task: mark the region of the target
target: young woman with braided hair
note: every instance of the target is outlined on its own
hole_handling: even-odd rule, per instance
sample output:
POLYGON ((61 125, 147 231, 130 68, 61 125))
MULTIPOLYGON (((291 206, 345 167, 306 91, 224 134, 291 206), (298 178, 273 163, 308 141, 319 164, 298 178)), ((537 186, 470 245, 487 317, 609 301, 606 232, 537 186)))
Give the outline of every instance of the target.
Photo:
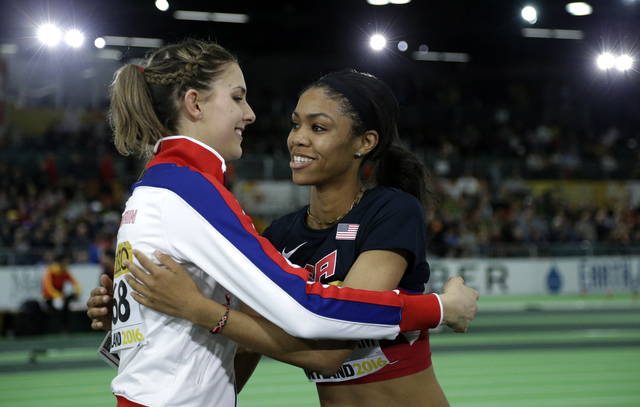
MULTIPOLYGON (((186 147, 173 145, 171 136, 160 141, 153 158, 127 205, 127 211, 136 210, 135 223, 138 235, 131 241, 132 232, 123 224, 118 239, 151 274, 144 273, 128 258, 122 258, 123 269, 115 276, 133 273, 116 281, 114 312, 118 313, 118 289, 123 283, 143 295, 129 294, 143 305, 139 310, 145 321, 147 343, 121 352, 121 369, 112 386, 115 395, 145 405, 196 405, 200 397, 231 401, 221 389, 234 382, 230 361, 234 340, 252 350, 308 369, 308 376, 317 382, 322 405, 361 405, 364 396, 373 405, 400 399, 422 405, 447 405, 431 367, 427 329, 442 322, 463 333, 477 309, 477 292, 463 285, 460 277, 450 280, 441 298, 444 312, 430 323, 403 325, 415 319, 405 310, 400 328, 407 335, 382 334, 371 327, 390 325, 382 319, 392 298, 389 291, 399 287, 405 308, 422 303, 424 313, 439 307, 421 294, 429 275, 425 249, 425 220, 422 202, 429 203, 422 165, 399 144, 397 132, 397 102, 384 83, 370 76, 352 72, 325 77, 304 92, 293 115, 293 127, 289 138, 294 182, 312 186, 311 206, 274 222, 265 234, 287 258, 305 268, 291 267, 270 244, 258 237, 240 208, 230 213, 219 208, 238 205, 220 184, 214 193, 189 191, 204 183, 189 179, 192 185, 184 185, 184 178, 173 173, 185 171, 183 166, 204 165, 194 159, 202 146, 180 153, 186 147), (375 368, 355 380, 330 380, 333 373, 350 357, 343 367, 375 362, 375 368), (385 161, 376 168, 376 187, 365 191, 358 176, 365 160, 385 161), (171 212, 141 221, 140 193, 153 195, 145 204, 170 208, 171 212), (353 352, 356 342, 303 340, 297 337, 324 339, 379 338, 389 342, 365 341, 353 352), (246 304, 244 313, 235 311, 237 301, 221 305, 226 288, 246 304), (154 265, 147 257, 154 248, 172 256, 156 255, 170 270, 154 265), (412 178, 414 182, 403 183, 410 193, 393 188, 389 181, 412 178), (167 148, 175 150, 170 160, 163 152, 167 148), (193 211, 203 215, 204 221, 191 215, 193 211), (315 282, 301 287, 308 278, 315 282), (177 317, 170 318, 150 309, 177 317), (160 173, 151 181, 158 166, 160 173), (222 335, 207 335, 208 330, 222 335), (181 185, 172 185, 175 177, 181 185), (205 222, 205 229, 195 225, 205 222), (187 224, 189 232, 180 231, 187 224)), ((93 329, 116 329, 111 323, 111 310, 105 306, 114 296, 109 278, 103 280, 104 288, 95 289, 88 303, 93 329)), ((189 123, 197 123, 214 110, 192 108, 189 92, 179 98, 189 123)), ((238 158, 239 142, 220 144, 221 134, 211 138, 216 150, 226 151, 230 158, 238 158)), ((260 356, 249 354, 250 364, 236 363, 240 388, 260 356)), ((214 86, 214 94, 227 89, 224 74, 214 86)), ((201 173, 208 183, 216 181, 201 173)), ((144 73, 151 71, 151 60, 144 73)))

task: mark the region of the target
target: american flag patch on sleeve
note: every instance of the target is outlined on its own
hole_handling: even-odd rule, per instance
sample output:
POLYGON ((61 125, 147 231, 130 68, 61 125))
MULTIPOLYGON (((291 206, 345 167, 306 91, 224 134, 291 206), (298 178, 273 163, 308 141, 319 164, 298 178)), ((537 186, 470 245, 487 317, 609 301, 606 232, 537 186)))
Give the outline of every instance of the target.
POLYGON ((337 225, 336 240, 355 240, 356 236, 359 226, 359 224, 351 224, 341 223, 337 225))

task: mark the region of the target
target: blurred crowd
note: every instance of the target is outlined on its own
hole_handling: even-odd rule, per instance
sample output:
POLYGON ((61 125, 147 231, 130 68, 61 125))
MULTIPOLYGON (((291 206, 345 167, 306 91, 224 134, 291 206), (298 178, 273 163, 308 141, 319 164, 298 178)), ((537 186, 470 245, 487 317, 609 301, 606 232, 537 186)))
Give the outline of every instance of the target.
POLYGON ((4 137, 0 164, 0 264, 50 264, 54 258, 62 254, 68 256, 72 263, 99 263, 106 249, 113 249, 120 220, 123 197, 122 180, 116 176, 118 168, 115 151, 109 141, 105 124, 66 127, 61 122, 40 137, 4 137))
POLYGON ((436 178, 436 185, 440 193, 441 201, 432 217, 428 239, 428 248, 431 255, 439 257, 499 257, 601 254, 637 254, 640 241, 640 205, 633 205, 629 194, 608 197, 600 207, 587 198, 578 203, 570 199, 562 188, 550 188, 538 195, 534 194, 521 177, 508 177, 498 184, 492 184, 491 180, 476 177, 468 173, 455 179, 436 178))
POLYGON ((0 181, 2 185, 0 192, 0 248, 2 254, 0 262, 14 264, 32 264, 41 262, 50 263, 57 253, 66 253, 71 256, 74 263, 98 263, 102 252, 107 248, 112 248, 120 221, 120 200, 116 198, 120 193, 113 190, 113 186, 94 179, 85 179, 71 175, 66 175, 59 178, 57 182, 51 182, 47 173, 34 177, 27 177, 20 168, 0 164, 0 181))
MULTIPOLYGON (((397 91, 403 119, 401 132, 404 142, 423 159, 431 171, 440 202, 430 219, 428 249, 432 257, 554 255, 553 249, 564 246, 585 249, 603 245, 615 248, 638 248, 640 244, 640 206, 634 196, 627 194, 605 197, 597 202, 590 199, 572 200, 560 188, 534 193, 526 182, 533 180, 640 180, 640 101, 637 95, 611 107, 614 111, 609 115, 593 108, 592 102, 580 98, 564 85, 551 84, 535 93, 527 83, 509 83, 502 87, 465 86, 464 82, 421 84, 413 78, 397 78, 389 84, 397 91), (516 247, 510 252, 496 252, 495 247, 516 247)), ((0 139, 0 264, 31 264, 50 261, 56 253, 65 252, 76 263, 99 262, 101 254, 108 248, 113 248, 123 206, 130 186, 139 174, 142 160, 136 157, 123 158, 114 150, 106 120, 94 111, 92 121, 78 120, 77 112, 66 116, 41 135, 24 137, 17 128, 9 128, 0 139)), ((256 123, 248 128, 243 145, 246 157, 287 158, 285 138, 290 122, 291 102, 271 96, 252 102, 258 116, 256 123)), ((242 175, 241 160, 236 163, 238 179, 242 175)))

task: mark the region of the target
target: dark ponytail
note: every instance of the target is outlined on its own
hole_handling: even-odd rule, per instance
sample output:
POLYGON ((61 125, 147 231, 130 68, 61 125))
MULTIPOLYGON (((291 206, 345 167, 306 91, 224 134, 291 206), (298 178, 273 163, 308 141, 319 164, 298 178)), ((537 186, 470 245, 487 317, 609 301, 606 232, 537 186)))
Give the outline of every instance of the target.
POLYGON ((374 170, 370 180, 372 184, 380 186, 394 187, 402 190, 416 197, 423 205, 427 218, 434 211, 438 201, 437 196, 432 187, 430 173, 423 163, 417 156, 400 144, 393 144, 383 152, 374 163, 374 170))

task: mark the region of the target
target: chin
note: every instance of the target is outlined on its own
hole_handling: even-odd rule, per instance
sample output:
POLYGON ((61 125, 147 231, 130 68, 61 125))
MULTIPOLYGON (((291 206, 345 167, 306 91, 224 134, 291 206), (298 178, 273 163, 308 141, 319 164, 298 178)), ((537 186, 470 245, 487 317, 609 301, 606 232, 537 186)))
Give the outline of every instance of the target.
POLYGON ((226 158, 225 161, 233 161, 238 159, 241 158, 243 152, 242 149, 239 149, 239 151, 235 151, 229 154, 229 158, 226 158))
POLYGON ((295 171, 292 175, 292 179, 293 183, 299 186, 306 186, 313 185, 313 184, 310 180, 305 178, 301 176, 296 176, 295 171))

